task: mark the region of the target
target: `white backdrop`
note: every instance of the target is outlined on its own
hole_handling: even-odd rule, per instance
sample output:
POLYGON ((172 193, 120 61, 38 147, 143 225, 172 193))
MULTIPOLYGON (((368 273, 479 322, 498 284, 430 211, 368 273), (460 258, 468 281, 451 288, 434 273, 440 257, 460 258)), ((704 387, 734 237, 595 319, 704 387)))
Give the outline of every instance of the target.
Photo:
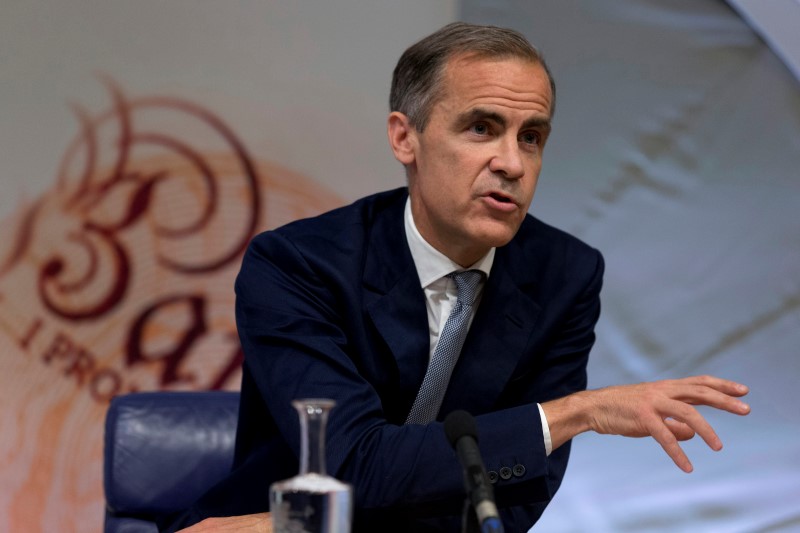
POLYGON ((737 532, 800 531, 800 414, 796 397, 800 368, 800 88, 787 69, 724 2, 708 0, 544 0, 532 2, 464 0, 461 15, 464 19, 516 27, 542 48, 554 73, 559 90, 554 132, 545 152, 545 166, 531 212, 576 234, 604 251, 607 266, 597 344, 590 359, 590 387, 710 372, 750 384, 752 414, 745 419, 703 410, 724 441, 724 450, 715 454, 694 440, 685 447, 696 468, 690 476, 678 470, 654 441, 587 435, 576 437, 571 463, 559 494, 534 530, 552 532, 737 532))

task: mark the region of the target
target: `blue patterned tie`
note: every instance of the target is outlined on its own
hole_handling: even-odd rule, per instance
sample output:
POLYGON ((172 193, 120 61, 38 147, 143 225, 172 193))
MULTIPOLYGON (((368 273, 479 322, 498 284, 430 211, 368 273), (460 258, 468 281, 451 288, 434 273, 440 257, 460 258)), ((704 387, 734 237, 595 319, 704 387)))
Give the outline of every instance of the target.
POLYGON ((455 281, 458 291, 457 300, 444 326, 437 345, 431 358, 422 384, 406 421, 407 424, 425 424, 436 419, 454 367, 459 356, 467 334, 469 321, 479 285, 484 275, 480 270, 469 270, 447 274, 455 281))

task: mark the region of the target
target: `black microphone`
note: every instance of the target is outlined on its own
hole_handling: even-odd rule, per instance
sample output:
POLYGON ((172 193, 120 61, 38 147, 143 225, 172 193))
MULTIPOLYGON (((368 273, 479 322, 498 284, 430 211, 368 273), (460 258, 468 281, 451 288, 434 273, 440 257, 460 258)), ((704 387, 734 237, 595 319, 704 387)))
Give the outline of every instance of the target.
POLYGON ((444 420, 444 429, 448 440, 455 449, 464 472, 464 481, 467 494, 475 510, 482 533, 503 533, 504 531, 494 499, 493 491, 484 467, 477 442, 478 437, 477 425, 473 417, 467 411, 459 410, 450 413, 444 420))

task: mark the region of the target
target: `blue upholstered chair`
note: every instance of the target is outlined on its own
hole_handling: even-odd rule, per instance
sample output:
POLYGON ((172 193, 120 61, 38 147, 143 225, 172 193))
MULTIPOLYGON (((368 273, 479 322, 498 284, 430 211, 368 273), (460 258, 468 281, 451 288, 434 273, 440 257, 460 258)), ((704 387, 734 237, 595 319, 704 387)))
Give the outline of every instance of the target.
POLYGON ((155 516, 180 510, 188 506, 228 472, 232 463, 239 401, 239 393, 211 391, 207 392, 152 392, 134 393, 115 397, 111 402, 106 416, 104 462, 104 486, 106 502, 105 533, 151 533, 157 531, 154 521, 155 516))

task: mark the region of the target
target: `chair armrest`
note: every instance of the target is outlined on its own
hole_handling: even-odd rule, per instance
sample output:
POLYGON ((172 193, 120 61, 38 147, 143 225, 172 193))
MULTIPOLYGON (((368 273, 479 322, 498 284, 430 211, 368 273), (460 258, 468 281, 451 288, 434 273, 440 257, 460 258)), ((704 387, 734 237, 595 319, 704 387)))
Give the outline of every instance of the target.
POLYGON ((187 507, 229 472, 233 459, 239 400, 239 392, 208 391, 204 392, 156 392, 134 393, 116 397, 112 400, 106 417, 104 463, 104 488, 109 512, 119 515, 154 515, 176 511, 187 507))

